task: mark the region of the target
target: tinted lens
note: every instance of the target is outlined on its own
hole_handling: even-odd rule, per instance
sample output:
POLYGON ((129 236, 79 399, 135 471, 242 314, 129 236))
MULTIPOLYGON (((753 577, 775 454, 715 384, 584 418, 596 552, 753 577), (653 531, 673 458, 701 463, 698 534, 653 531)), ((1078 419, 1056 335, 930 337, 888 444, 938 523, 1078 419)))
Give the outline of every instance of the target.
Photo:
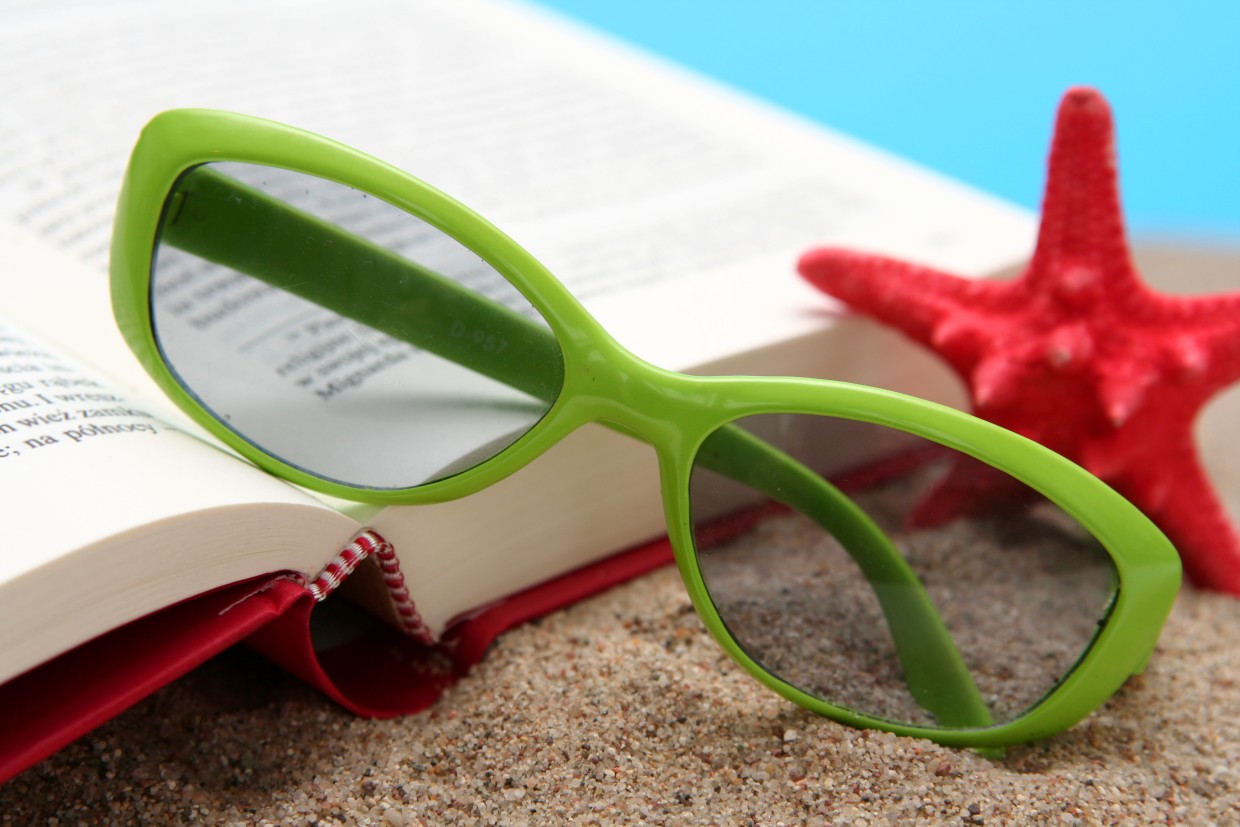
POLYGON ((701 575, 723 622, 741 648, 769 672, 820 700, 876 717, 928 726, 971 727, 1008 722, 1035 705, 1071 671, 1091 644, 1115 597, 1117 577, 1109 554, 1078 523, 1010 476, 944 447, 879 426, 806 415, 748 417, 712 436, 701 450, 690 486, 701 575), (737 427, 778 449, 756 447, 737 427))
POLYGON ((201 165, 182 176, 166 204, 151 279, 151 324, 165 360, 184 387, 221 421, 264 452, 318 476, 360 487, 405 488, 458 473, 493 457, 531 428, 549 409, 562 383, 562 358, 552 333, 522 295, 475 253, 431 225, 375 197, 329 181, 282 169, 238 163, 201 165))

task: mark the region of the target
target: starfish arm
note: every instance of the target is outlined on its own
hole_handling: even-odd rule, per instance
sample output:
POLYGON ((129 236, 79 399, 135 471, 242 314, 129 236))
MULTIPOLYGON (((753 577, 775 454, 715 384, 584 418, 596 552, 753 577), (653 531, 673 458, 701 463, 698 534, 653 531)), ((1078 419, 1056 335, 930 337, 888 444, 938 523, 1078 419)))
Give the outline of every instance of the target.
POLYGON ((814 286, 859 311, 900 330, 914 340, 931 347, 942 344, 942 338, 968 335, 961 324, 962 311, 986 306, 998 284, 967 279, 930 268, 882 256, 838 248, 814 249, 803 256, 798 265, 799 273, 814 286))
POLYGON ((1194 337, 1186 337, 1187 343, 1179 347, 1181 357, 1178 365, 1185 375, 1199 377, 1204 384, 1213 390, 1221 389, 1240 380, 1240 325, 1234 325, 1229 329, 1215 329, 1194 337))
POLYGON ((1027 277, 1039 287, 1072 290, 1095 280, 1108 284, 1114 295, 1138 288, 1139 281, 1132 266, 1124 230, 1119 191, 1112 116, 1106 100, 1094 89, 1079 87, 1067 91, 1059 107, 1051 149, 1038 239, 1027 277))
POLYGON ((1224 292, 1195 295, 1180 295, 1159 293, 1147 287, 1147 294, 1143 299, 1124 309, 1134 321, 1149 324, 1173 324, 1187 326, 1203 326, 1227 328, 1240 337, 1240 292, 1224 292))
POLYGON ((1133 315, 1134 319, 1146 326, 1166 330, 1165 351, 1170 360, 1172 370, 1183 378, 1200 381, 1213 388, 1220 388, 1240 379, 1240 292, 1196 297, 1169 297, 1153 295, 1145 303, 1146 313, 1133 315))
POLYGON ((1226 592, 1240 597, 1240 539, 1189 443, 1176 456, 1162 464, 1145 464, 1132 468, 1115 481, 1117 489, 1124 493, 1160 527, 1179 551, 1186 575, 1196 586, 1226 592))

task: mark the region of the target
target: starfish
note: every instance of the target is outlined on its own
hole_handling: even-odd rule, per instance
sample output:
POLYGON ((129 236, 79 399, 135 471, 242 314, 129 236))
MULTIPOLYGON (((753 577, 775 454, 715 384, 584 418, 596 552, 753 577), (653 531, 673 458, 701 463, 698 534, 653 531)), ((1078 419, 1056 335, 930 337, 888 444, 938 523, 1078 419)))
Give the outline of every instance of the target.
MULTIPOLYGON (((1194 419, 1211 396, 1240 378, 1240 293, 1188 297, 1159 294, 1143 283, 1131 261, 1121 211, 1110 106, 1096 90, 1073 87, 1062 98, 1053 136, 1038 239, 1027 269, 1011 281, 973 280, 872 254, 833 248, 812 250, 799 261, 800 273, 817 287, 937 352, 966 382, 975 414, 1037 441, 1070 458, 1116 488, 1157 523, 1179 549, 1187 576, 1198 586, 1240 595, 1240 538, 1199 463, 1192 431, 1194 419)), ((958 466, 919 509, 916 519, 937 523, 1009 496, 1012 490, 958 466)))

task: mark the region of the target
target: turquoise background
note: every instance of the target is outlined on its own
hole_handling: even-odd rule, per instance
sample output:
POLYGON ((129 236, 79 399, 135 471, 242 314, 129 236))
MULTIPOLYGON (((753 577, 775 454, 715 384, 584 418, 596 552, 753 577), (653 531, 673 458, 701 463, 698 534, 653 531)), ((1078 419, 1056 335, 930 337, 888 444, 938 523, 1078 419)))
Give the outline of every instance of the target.
POLYGON ((1066 87, 1081 84, 1096 86, 1109 98, 1116 116, 1123 199, 1133 233, 1217 238, 1240 244, 1240 2, 967 2, 960 0, 941 2, 808 2, 804 0, 673 2, 666 0, 538 0, 538 4, 558 11, 796 111, 1031 208, 1040 204, 1045 159, 1056 105, 1066 87))

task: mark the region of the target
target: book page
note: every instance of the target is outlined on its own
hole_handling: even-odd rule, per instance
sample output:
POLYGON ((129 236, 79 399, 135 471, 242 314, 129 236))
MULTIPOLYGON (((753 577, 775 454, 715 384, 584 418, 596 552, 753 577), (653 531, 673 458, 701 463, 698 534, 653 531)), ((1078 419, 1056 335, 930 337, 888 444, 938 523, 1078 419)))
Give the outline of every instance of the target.
MULTIPOLYGON (((279 503, 322 507, 300 492, 161 422, 95 373, 79 365, 11 323, 0 319, 0 492, 4 513, 16 518, 6 524, 0 558, 0 585, 93 542, 188 512, 240 504, 279 503)), ((327 545, 319 555, 325 563, 334 552, 327 545)))
POLYGON ((357 524, 289 486, 157 420, 97 374, 77 364, 9 322, 0 320, 0 511, 4 524, 0 559, 0 682, 88 639, 161 608, 223 585, 261 575, 289 572, 311 579, 357 531, 357 524))
POLYGON ((144 121, 161 109, 189 105, 227 108, 290 122, 353 144, 430 181, 491 218, 544 261, 623 343, 650 360, 676 369, 697 366, 822 328, 831 302, 801 283, 794 270, 797 255, 818 242, 870 246, 970 273, 990 273, 1031 247, 1033 227, 1029 215, 875 152, 529 7, 508 3, 273 3, 259 11, 236 0, 218 3, 51 3, 15 19, 0 35, 0 72, 13 79, 39 77, 40 83, 15 83, 8 101, 11 120, 0 128, 0 212, 103 272, 111 212, 126 154, 144 121), (212 46, 184 60, 185 38, 212 46))

